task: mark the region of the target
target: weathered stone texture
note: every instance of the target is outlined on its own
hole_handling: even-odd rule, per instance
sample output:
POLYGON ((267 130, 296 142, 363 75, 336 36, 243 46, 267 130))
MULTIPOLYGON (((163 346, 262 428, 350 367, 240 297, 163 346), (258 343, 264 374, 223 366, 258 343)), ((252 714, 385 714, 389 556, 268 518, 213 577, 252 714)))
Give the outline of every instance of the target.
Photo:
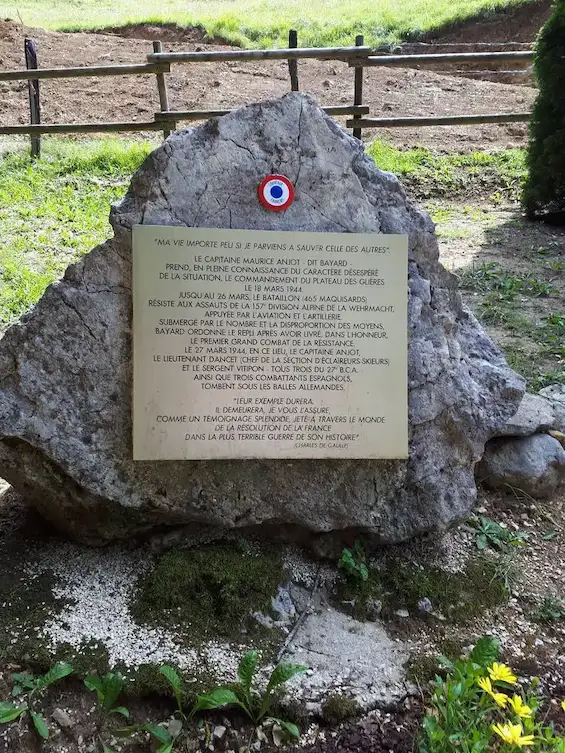
POLYGON ((461 302, 454 277, 440 265, 432 221, 408 201, 396 177, 377 170, 358 142, 347 135, 308 98, 294 93, 276 101, 250 106, 192 130, 175 133, 147 159, 133 179, 126 197, 111 213, 115 236, 68 269, 63 280, 50 286, 37 306, 6 333, 0 344, 0 473, 57 526, 78 539, 96 544, 165 526, 243 527, 264 523, 282 523, 319 533, 342 529, 361 529, 384 541, 396 541, 446 525, 470 512, 476 493, 473 469, 486 443, 517 410, 525 386, 461 302), (408 233, 409 237, 409 387, 410 461, 257 461, 135 462, 131 461, 131 227, 137 223, 326 232, 408 233), (259 181, 271 171, 286 174, 296 185, 296 201, 286 212, 270 213, 258 204, 256 191, 259 181))
POLYGON ((535 434, 528 437, 516 437, 496 439, 488 443, 483 457, 477 468, 477 478, 491 489, 518 489, 535 498, 549 498, 565 479, 565 451, 558 440, 547 434, 535 434))
POLYGON ((497 436, 528 436, 538 432, 546 431, 555 427, 556 417, 551 401, 542 396, 526 393, 523 398, 515 415, 511 417, 507 424, 497 433, 497 436))

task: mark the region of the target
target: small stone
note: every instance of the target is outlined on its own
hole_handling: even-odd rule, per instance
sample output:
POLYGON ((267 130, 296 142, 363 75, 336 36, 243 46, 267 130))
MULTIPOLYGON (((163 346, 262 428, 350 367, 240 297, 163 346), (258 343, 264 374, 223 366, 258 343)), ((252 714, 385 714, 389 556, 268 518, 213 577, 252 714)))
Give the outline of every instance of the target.
POLYGON ((429 598, 425 597, 421 599, 420 599, 418 603, 418 608, 419 610, 427 613, 431 613, 433 611, 433 607, 431 602, 429 598))
POLYGON ((73 722, 68 713, 64 710, 60 708, 56 708, 53 712, 51 716, 54 721, 63 729, 68 729, 73 726, 73 722))
POLYGON ((401 618, 407 618, 411 615, 409 615, 409 611, 406 609, 398 609, 393 613, 397 616, 401 618))
POLYGON ((540 390, 538 394, 543 397, 553 402, 553 401, 565 403, 565 383, 555 383, 557 384, 550 385, 540 390))
POLYGON ((373 621, 377 620, 382 611, 382 601, 377 599, 369 599, 366 603, 365 608, 367 619, 373 621))
POLYGON ((284 738, 284 734, 282 728, 278 724, 274 724, 272 730, 272 734, 273 742, 276 747, 280 747, 282 745, 284 738))
POLYGON ((182 722, 177 719, 173 719, 168 723, 167 728, 169 733, 174 739, 178 736, 182 730, 182 722))
POLYGON ((222 739, 224 736, 226 732, 226 727, 222 725, 216 725, 214 728, 213 732, 213 736, 217 738, 218 739, 222 739))

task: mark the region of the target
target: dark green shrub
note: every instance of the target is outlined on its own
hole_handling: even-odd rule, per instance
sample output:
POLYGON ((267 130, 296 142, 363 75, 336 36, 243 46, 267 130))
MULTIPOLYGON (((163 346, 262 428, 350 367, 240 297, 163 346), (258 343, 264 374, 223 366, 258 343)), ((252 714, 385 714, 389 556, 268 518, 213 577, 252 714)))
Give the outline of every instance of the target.
POLYGON ((530 122, 530 134, 527 158, 528 175, 523 192, 523 205, 530 219, 554 217, 565 211, 565 0, 554 0, 552 14, 541 30, 537 41, 534 68, 539 90, 530 122))

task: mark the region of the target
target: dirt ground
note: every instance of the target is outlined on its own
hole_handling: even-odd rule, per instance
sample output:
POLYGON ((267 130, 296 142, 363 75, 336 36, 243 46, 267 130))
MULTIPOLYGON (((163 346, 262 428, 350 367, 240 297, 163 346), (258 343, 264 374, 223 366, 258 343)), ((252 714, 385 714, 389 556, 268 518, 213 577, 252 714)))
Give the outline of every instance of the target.
MULTIPOLYGON (((307 717, 298 704, 292 715, 303 731, 299 745, 273 746, 268 729, 251 751, 298 753, 411 753, 417 749, 417 738, 439 652, 455 655, 486 633, 500 639, 504 658, 525 681, 535 676, 541 677, 540 691, 547 697, 561 700, 565 694, 565 619, 541 618, 538 610, 544 596, 565 594, 565 497, 562 493, 546 501, 534 501, 516 493, 494 494, 480 490, 477 511, 526 536, 525 546, 516 549, 507 565, 503 556, 497 561, 509 571, 509 593, 505 601, 492 608, 478 608, 462 620, 454 620, 431 602, 431 613, 403 610, 387 616, 383 624, 390 636, 409 646, 411 692, 395 707, 375 710, 339 724, 307 717)), ((42 745, 26 720, 0 727, 0 752, 10 753, 96 753, 100 734, 113 750, 125 753, 146 753, 152 749, 142 734, 125 741, 113 741, 113 731, 124 725, 117 715, 104 721, 96 710, 93 694, 87 692, 79 679, 70 678, 54 686, 37 705, 47 720, 52 734, 42 745), (65 724, 56 723, 57 709, 65 711, 65 724)), ((482 554, 477 550, 476 533, 471 526, 462 526, 440 536, 427 537, 381 551, 370 564, 380 568, 384 562, 411 563, 420 568, 438 567, 447 574, 464 573, 466 565, 482 554)), ((219 713, 207 717, 205 723, 188 725, 188 739, 177 749, 186 753, 244 751, 254 730, 237 713, 219 713)), ((0 492, 0 528, 11 528, 3 546, 33 535, 37 541, 47 541, 54 536, 35 515, 29 513, 15 494, 0 492)), ((124 697, 121 702, 129 709, 132 723, 167 720, 173 716, 175 702, 160 695, 141 698, 124 697)), ((28 668, 28 663, 0 660, 0 699, 8 698, 13 684, 12 673, 28 668)), ((563 732, 563 719, 555 713, 559 731, 563 732)))
MULTIPOLYGON (((486 81, 416 69, 372 68, 365 71, 364 100, 372 116, 424 116, 529 111, 536 91, 530 86, 486 81)), ((24 37, 36 40, 40 67, 103 65, 122 63, 142 63, 152 49, 150 40, 161 37, 167 51, 227 49, 225 45, 203 43, 200 30, 179 31, 176 27, 163 29, 147 26, 118 31, 123 34, 61 33, 26 28, 12 21, 0 21, 0 70, 24 68, 24 37)), ((290 89, 287 62, 264 61, 260 63, 229 62, 174 65, 167 77, 171 110, 229 108, 264 99, 281 96, 290 89)), ((41 81, 42 119, 45 123, 150 120, 159 108, 155 76, 93 78, 41 81)), ((419 144, 442 151, 463 151, 517 146, 525 143, 526 127, 522 124, 424 128, 379 129, 378 135, 391 140, 399 146, 419 144)), ((323 106, 353 104, 353 70, 343 63, 331 61, 299 61, 300 90, 312 94, 323 106)), ((8 125, 29 123, 26 82, 0 82, 0 123, 8 125)), ((547 10, 543 1, 535 9, 534 17, 518 23, 521 41, 531 41, 547 10)), ((365 131, 364 138, 369 139, 377 135, 377 131, 365 131)), ((493 32, 495 41, 500 32, 498 25, 493 32)), ((484 28, 483 39, 489 40, 489 32, 484 28)))

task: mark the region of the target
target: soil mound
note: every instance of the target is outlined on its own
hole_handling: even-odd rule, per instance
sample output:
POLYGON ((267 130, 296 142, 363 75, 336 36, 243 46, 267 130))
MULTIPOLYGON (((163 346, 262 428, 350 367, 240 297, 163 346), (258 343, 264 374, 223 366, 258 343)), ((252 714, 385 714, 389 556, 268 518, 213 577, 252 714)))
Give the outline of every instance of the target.
POLYGON ((172 23, 158 24, 141 23, 110 27, 105 27, 92 33, 117 36, 127 39, 160 40, 165 43, 173 43, 184 42, 192 44, 202 43, 220 45, 229 43, 221 38, 208 36, 204 27, 198 25, 185 27, 172 23))

